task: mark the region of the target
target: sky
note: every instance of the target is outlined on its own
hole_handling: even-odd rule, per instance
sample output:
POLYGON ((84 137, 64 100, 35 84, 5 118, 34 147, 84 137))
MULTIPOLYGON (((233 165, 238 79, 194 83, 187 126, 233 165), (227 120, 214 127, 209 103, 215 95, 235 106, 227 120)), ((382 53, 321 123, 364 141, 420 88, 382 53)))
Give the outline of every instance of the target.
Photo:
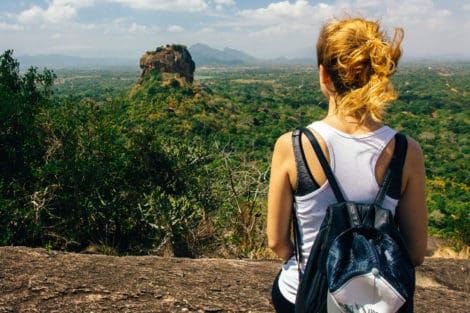
POLYGON ((313 57, 318 31, 324 21, 331 18, 340 18, 346 15, 359 16, 380 21, 391 36, 395 27, 404 27, 405 39, 403 44, 404 56, 413 57, 457 56, 470 58, 470 0, 337 0, 311 1, 219 0, 5 0, 0 0, 0 52, 13 48, 15 55, 59 54, 86 57, 103 57, 138 58, 145 52, 167 44, 183 44, 189 47, 197 43, 203 43, 217 49, 228 47, 240 50, 258 58, 267 59, 280 57, 295 58, 313 57))

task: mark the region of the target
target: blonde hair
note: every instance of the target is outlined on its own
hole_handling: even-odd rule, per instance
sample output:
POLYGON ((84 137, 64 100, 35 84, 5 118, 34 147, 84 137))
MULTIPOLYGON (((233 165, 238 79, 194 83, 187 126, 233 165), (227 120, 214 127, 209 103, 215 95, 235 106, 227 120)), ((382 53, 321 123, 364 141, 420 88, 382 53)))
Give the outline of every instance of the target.
POLYGON ((370 21, 360 18, 350 18, 342 20, 333 20, 323 25, 317 43, 317 58, 318 64, 324 67, 334 86, 338 113, 343 116, 353 116, 363 122, 369 115, 376 121, 381 121, 385 113, 386 108, 390 102, 396 99, 397 95, 390 81, 390 76, 396 72, 396 68, 401 55, 401 50, 400 46, 404 35, 403 29, 397 27, 393 37, 389 42, 385 32, 381 30, 378 22, 370 21))

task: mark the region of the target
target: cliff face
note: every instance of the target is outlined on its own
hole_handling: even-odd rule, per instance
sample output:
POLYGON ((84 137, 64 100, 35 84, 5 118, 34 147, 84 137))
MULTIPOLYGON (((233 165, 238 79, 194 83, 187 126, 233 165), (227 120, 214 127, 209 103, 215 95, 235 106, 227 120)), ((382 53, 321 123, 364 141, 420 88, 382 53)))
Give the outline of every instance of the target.
POLYGON ((149 74, 152 70, 156 70, 164 76, 175 77, 182 79, 187 83, 192 83, 194 78, 195 64, 189 52, 185 46, 179 45, 174 45, 159 48, 155 51, 145 53, 140 60, 140 66, 142 70, 141 77, 142 78, 149 74))

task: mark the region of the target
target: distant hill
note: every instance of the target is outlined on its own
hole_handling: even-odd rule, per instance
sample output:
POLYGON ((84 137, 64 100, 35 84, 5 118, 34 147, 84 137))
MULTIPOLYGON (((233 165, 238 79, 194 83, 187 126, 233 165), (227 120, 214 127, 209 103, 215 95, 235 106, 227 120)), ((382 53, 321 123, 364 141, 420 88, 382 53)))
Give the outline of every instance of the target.
POLYGON ((191 55, 197 66, 234 66, 251 65, 256 64, 261 62, 258 59, 249 55, 242 51, 229 48, 222 50, 215 49, 209 46, 204 44, 199 43, 188 47, 191 55))
MULTIPOLYGON (((215 49, 205 44, 197 43, 188 48, 189 51, 197 67, 208 66, 243 66, 266 65, 314 65, 314 58, 298 59, 291 59, 284 57, 273 59, 261 59, 252 56, 243 51, 227 47, 222 50, 215 49)), ((24 55, 16 56, 23 70, 32 66, 40 68, 58 69, 67 68, 81 68, 96 69, 112 67, 131 67, 138 68, 139 64, 137 60, 132 58, 93 58, 55 54, 45 54, 41 55, 24 55)))
POLYGON ((138 63, 135 59, 115 58, 91 58, 54 54, 48 55, 26 55, 18 56, 17 59, 20 63, 21 68, 26 68, 33 67, 54 69, 69 68, 95 68, 131 66, 138 67, 138 63))
POLYGON ((199 43, 188 48, 192 57, 196 64, 196 67, 205 66, 236 66, 259 65, 313 65, 314 61, 313 58, 297 59, 291 59, 284 57, 273 59, 260 59, 252 56, 242 51, 226 47, 222 50, 215 49, 205 44, 199 43))

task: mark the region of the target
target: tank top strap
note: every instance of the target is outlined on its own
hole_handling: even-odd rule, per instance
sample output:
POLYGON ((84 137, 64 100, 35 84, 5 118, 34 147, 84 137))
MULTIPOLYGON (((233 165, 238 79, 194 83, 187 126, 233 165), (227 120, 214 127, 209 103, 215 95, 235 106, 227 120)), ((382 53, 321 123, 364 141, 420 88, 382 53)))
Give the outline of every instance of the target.
POLYGON ((304 151, 301 142, 301 134, 300 130, 295 130, 292 135, 292 141, 294 152, 296 166, 297 178, 297 182, 294 194, 296 196, 302 196, 312 192, 320 187, 319 186, 311 174, 308 168, 304 151))

